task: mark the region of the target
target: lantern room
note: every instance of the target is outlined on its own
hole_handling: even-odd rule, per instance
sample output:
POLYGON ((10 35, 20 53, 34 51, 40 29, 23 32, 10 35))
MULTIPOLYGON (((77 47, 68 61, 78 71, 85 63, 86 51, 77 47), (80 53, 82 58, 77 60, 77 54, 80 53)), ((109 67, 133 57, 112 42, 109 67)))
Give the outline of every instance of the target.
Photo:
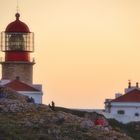
POLYGON ((12 22, 7 26, 5 31, 1 33, 1 49, 4 53, 5 51, 5 61, 30 61, 30 52, 33 52, 34 50, 34 33, 30 32, 30 31, 27 25, 23 22, 19 20, 20 16, 20 14, 18 13, 16 13, 15 18, 16 16, 16 20, 12 22))

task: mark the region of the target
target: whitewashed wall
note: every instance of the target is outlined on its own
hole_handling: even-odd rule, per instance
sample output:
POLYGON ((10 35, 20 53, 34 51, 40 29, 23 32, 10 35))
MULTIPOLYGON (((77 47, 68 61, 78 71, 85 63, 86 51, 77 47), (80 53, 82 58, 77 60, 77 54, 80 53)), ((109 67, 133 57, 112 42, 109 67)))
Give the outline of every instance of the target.
POLYGON ((25 95, 31 98, 31 97, 34 98, 36 104, 37 103, 42 104, 42 94, 43 96, 42 92, 38 92, 28 91, 29 92, 25 91, 18 91, 20 94, 25 95))
POLYGON ((105 116, 105 117, 112 118, 113 118, 119 121, 119 122, 126 123, 134 121, 140 121, 140 107, 140 103, 127 103, 117 102, 113 102, 115 103, 111 103, 111 111, 110 113, 106 113, 105 116), (118 114, 119 109, 120 110, 124 110, 125 114, 118 114), (139 116, 135 116, 135 113, 138 113, 139 115, 139 116))

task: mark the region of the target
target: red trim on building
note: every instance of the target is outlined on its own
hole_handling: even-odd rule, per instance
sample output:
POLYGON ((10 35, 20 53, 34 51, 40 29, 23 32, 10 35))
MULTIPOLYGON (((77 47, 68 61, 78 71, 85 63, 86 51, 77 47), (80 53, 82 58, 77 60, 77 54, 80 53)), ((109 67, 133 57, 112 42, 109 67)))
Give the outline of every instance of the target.
POLYGON ((6 52, 5 55, 5 61, 30 61, 30 57, 29 52, 13 51, 14 52, 10 51, 8 52, 6 52))

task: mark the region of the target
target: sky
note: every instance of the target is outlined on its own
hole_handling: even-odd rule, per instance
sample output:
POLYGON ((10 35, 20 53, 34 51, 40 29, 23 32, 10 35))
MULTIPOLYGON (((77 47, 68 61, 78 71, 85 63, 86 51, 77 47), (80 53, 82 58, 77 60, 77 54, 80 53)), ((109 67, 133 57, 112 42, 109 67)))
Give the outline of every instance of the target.
MULTIPOLYGON (((126 88, 128 84, 128 80, 131 80, 134 86, 136 82, 140 82, 140 0, 40 0, 19 0, 19 12, 21 16, 20 19, 27 24, 31 31, 35 33, 35 51, 31 57, 35 57, 36 63, 34 67, 34 83, 38 83, 42 84, 44 93, 43 98, 43 103, 48 104, 53 100, 57 106, 61 106, 71 108, 100 109, 104 108, 104 100, 107 98, 114 98, 115 93, 124 93, 124 88, 126 88)), ((17 0, 0 0, 0 31, 4 31, 7 25, 15 19, 15 16, 17 4, 17 0)), ((3 57, 4 53, 0 53, 0 57, 3 57)))

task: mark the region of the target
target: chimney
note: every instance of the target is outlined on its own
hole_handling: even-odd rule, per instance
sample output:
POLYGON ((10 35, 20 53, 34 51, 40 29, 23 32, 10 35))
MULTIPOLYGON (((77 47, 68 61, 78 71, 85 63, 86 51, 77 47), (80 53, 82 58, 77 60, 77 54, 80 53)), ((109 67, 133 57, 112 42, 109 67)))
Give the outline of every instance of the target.
POLYGON ((115 98, 117 98, 123 95, 120 93, 116 93, 115 96, 115 98))
POLYGON ((137 81, 136 86, 136 88, 139 88, 139 83, 137 81))
POLYGON ((16 76, 16 80, 20 81, 20 77, 18 76, 16 76))
POLYGON ((128 88, 131 88, 131 81, 129 80, 128 84, 128 88))

